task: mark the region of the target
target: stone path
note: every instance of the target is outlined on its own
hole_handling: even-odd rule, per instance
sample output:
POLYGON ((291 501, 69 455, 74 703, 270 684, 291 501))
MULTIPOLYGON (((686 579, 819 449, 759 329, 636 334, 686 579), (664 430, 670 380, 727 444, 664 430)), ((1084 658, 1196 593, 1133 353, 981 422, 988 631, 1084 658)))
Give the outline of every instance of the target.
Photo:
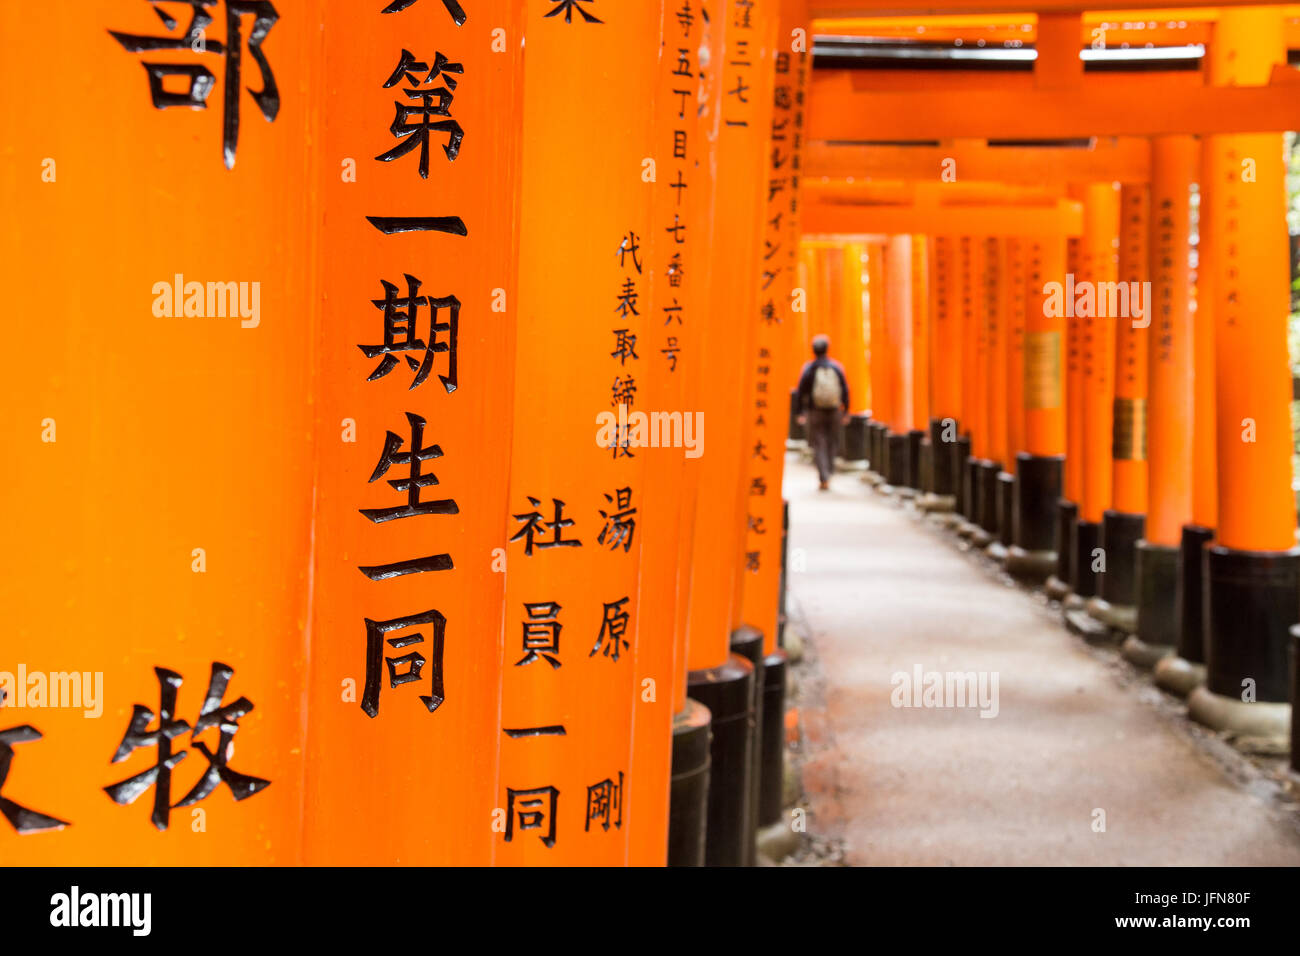
POLYGON ((1110 652, 1091 648, 1067 632, 1043 597, 1000 581, 992 569, 959 550, 954 537, 849 475, 838 475, 827 493, 818 493, 812 467, 788 461, 785 492, 791 507, 791 567, 790 594, 796 626, 807 634, 812 665, 825 680, 824 705, 803 712, 808 828, 830 828, 844 844, 845 862, 857 865, 1300 865, 1300 834, 1293 802, 1278 799, 1279 784, 1177 714, 1177 706, 1110 652), (912 675, 918 666, 922 672, 983 672, 988 691, 997 675, 997 717, 982 718, 978 707, 894 707, 896 673, 912 675), (1104 810, 1104 833, 1094 829, 1104 810))

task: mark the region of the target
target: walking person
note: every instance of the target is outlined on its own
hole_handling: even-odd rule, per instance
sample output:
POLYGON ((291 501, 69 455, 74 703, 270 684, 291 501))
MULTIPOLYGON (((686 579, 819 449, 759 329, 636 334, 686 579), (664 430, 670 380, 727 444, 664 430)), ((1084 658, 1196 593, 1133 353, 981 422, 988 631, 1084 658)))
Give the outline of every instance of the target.
POLYGON ((820 490, 828 490, 838 448, 840 426, 849 422, 849 391, 842 365, 828 356, 829 340, 825 335, 816 335, 811 344, 814 358, 803 366, 798 386, 798 421, 807 427, 814 461, 818 471, 820 490))

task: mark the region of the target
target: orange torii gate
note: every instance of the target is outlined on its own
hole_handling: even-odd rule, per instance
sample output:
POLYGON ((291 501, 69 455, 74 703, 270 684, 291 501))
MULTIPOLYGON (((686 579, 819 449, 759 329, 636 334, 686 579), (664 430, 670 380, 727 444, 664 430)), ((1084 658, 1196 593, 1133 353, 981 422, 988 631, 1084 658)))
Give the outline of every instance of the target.
MULTIPOLYGON (((934 400, 928 421, 917 418, 918 401, 909 408, 881 410, 880 400, 872 402, 872 469, 888 487, 903 486, 923 492, 919 504, 928 510, 956 509, 969 518, 977 517, 968 446, 978 414, 975 358, 982 317, 1013 300, 1004 282, 987 285, 984 274, 967 276, 972 261, 984 262, 986 249, 972 246, 971 235, 980 235, 1000 250, 996 237, 1055 245, 1081 230, 1081 206, 1051 190, 986 183, 926 184, 824 182, 810 185, 808 192, 824 201, 805 205, 805 228, 829 232, 918 234, 934 238, 934 301, 929 280, 915 282, 900 266, 893 275, 887 304, 926 300, 926 350, 915 350, 916 322, 908 336, 919 361, 933 361, 926 397, 934 400), (865 196, 882 202, 871 204, 842 200, 865 196), (905 295, 896 294, 902 285, 912 289, 905 295)), ((1053 482, 1061 450, 1036 454, 1027 469, 1032 483, 1024 497, 1023 544, 1016 553, 1020 566, 1042 567, 1045 552, 1055 557, 1054 530, 1049 520, 1059 489, 1053 482), (1036 461, 1043 455, 1052 460, 1041 466, 1036 461)), ((983 467, 978 489, 985 503, 978 516, 988 544, 999 531, 999 513, 1016 514, 1020 508, 1012 478, 1000 479, 1002 472, 1019 471, 1019 457, 1013 464, 1002 446, 996 459, 983 467)), ((872 323, 872 383, 900 375, 903 362, 892 345, 877 344, 877 323, 872 323)), ((1035 374, 1059 372, 1063 360, 1052 357, 1064 346, 1061 337, 1030 336, 1036 347, 1035 374)), ((1010 335, 1000 338, 992 358, 1000 394, 1008 396, 1007 369, 1024 370, 1023 362, 1013 362, 1004 354, 1010 335)), ((1023 421, 1027 410, 1019 404, 1012 408, 1004 397, 994 409, 1004 447, 1010 433, 1029 434, 1028 424, 1011 429, 1006 424, 1009 413, 1023 421)), ((1063 402, 1062 391, 1039 388, 1033 400, 1063 402)), ((1015 547, 1014 522, 1007 521, 1007 547, 1015 547)), ((1023 402, 1023 388, 1017 390, 1017 402, 1023 402)))
MULTIPOLYGON (((89 108, 74 126, 49 122, 49 98, 13 81, 0 90, 13 129, 0 195, 15 224, 0 239, 18 310, 77 331, 86 349, 47 349, 46 328, 15 323, 12 378, 15 470, 5 490, 15 546, 5 551, 7 653, 49 673, 86 669, 107 676, 102 724, 63 708, 9 721, 2 851, 7 861, 46 864, 741 864, 755 862, 754 828, 781 818, 781 437, 787 430, 785 392, 816 320, 803 311, 799 236, 852 237, 836 271, 838 339, 854 353, 855 405, 873 412, 871 465, 930 510, 959 509, 974 540, 998 534, 1009 568, 1041 579, 1062 559, 1064 592, 1109 628, 1136 628, 1126 648, 1210 726, 1276 742, 1288 732, 1287 644, 1300 578, 1291 493, 1281 130, 1300 125, 1300 84, 1285 60, 1295 8, 1245 8, 1240 0, 1140 37, 1073 0, 1039 0, 1030 31, 1014 0, 747 0, 738 18, 722 0, 697 0, 689 22, 672 3, 562 5, 485 0, 457 18, 452 4, 289 4, 275 20, 233 7, 223 35, 244 77, 212 75, 201 24, 101 0, 0 10, 0 37, 61 36, 65 58, 95 67, 89 108), (809 17, 936 11, 978 16, 936 34, 1036 41, 1034 69, 1000 75, 810 70, 809 17), (1206 42, 1208 70, 1141 79, 1085 72, 1077 49, 1098 30, 1122 42, 1206 42), (1154 288, 1149 328, 1058 310, 1067 273, 1106 283, 1113 273, 1154 288), (412 101, 438 99, 433 142, 398 135, 412 101), (171 435, 202 434, 203 467, 177 469, 171 435), (97 627, 49 638, 50 614, 90 609, 97 627), (1186 255, 1198 183, 1201 244, 1194 288, 1186 255), (191 65, 168 74, 139 53, 174 49, 191 65), (73 460, 96 477, 95 496, 69 494, 73 460), (681 421, 675 436, 639 431, 646 412, 681 421), (869 332, 862 331, 862 243, 866 251, 869 332), (1090 149, 999 142, 1089 139, 1090 149), (98 316, 87 321, 81 287, 96 289, 98 316), (194 215, 192 193, 220 215, 194 215), (589 161, 575 176, 573 143, 589 161)), ((2 62, 9 79, 44 75, 47 51, 12 41, 2 62)))
MULTIPOLYGON (((95 67, 93 107, 76 128, 48 124, 48 100, 13 82, 0 95, 15 132, 0 181, 0 204, 15 214, 0 243, 19 307, 76 332, 89 349, 59 350, 14 372, 15 455, 27 462, 5 489, 16 542, 4 555, 9 600, 0 729, 20 731, 0 829, 5 861, 46 864, 675 864, 752 862, 754 825, 780 816, 784 664, 778 646, 783 517, 780 444, 799 308, 796 263, 808 19, 799 1, 757 0, 733 17, 720 0, 693 2, 689 21, 671 3, 602 4, 596 20, 514 0, 459 4, 283 4, 278 15, 231 8, 223 24, 118 3, 0 10, 3 37, 64 36, 66 54, 95 67), (85 669, 106 676, 102 723, 65 709, 10 721, 19 666, 51 673, 85 669), (49 641, 49 609, 95 608, 96 626, 49 641), (709 424, 708 431, 643 432, 644 412, 709 424), (202 467, 177 469, 173 436, 202 435, 202 467), (67 496, 73 459, 95 473, 95 496, 67 496), (46 302, 41 288, 97 289, 94 322, 79 292, 46 302), (399 135, 415 100, 441 119, 399 135), (173 73, 139 57, 160 49, 189 60, 173 73), (219 38, 244 73, 217 77, 219 38), (85 539, 114 546, 70 556, 66 544, 85 539), (591 167, 574 175, 573 143, 582 143, 591 167), (67 255, 82 261, 75 284, 64 272, 67 255)), ((7 77, 40 75, 40 49, 11 42, 3 62, 7 77)), ((15 354, 41 351, 36 332, 16 329, 15 354)))
MULTIPOLYGON (((1131 77, 1085 72, 1079 49, 1104 32, 1106 42, 1133 42, 1138 32, 1069 0, 1035 3, 1037 20, 1014 14, 1020 4, 966 0, 940 4, 815 2, 824 29, 840 36, 915 38, 922 29, 915 20, 882 18, 937 13, 981 15, 926 18, 926 38, 1010 40, 1021 25, 1038 46, 1032 71, 990 75, 964 69, 923 74, 898 69, 822 70, 814 82, 808 168, 824 180, 809 191, 823 200, 808 213, 809 227, 841 232, 853 218, 846 188, 829 181, 870 180, 861 194, 883 204, 889 191, 878 180, 916 179, 933 188, 947 167, 976 170, 981 180, 1023 182, 1031 169, 1043 183, 1078 184, 1092 225, 1078 245, 1078 266, 1053 250, 1048 273, 1040 272, 1042 245, 1031 241, 1031 288, 1069 272, 1095 284, 1153 283, 1142 315, 1075 315, 1069 327, 1068 434, 1049 458, 1066 451, 1064 492, 1080 508, 1077 520, 1061 507, 1073 546, 1062 549, 1057 594, 1091 613, 1071 618, 1081 626, 1135 632, 1125 654, 1148 667, 1159 659, 1158 680, 1185 693, 1208 673, 1208 684, 1192 697, 1192 714, 1211 725, 1281 736, 1286 716, 1286 625, 1295 620, 1294 506, 1289 489, 1285 334, 1287 264, 1280 222, 1285 207, 1276 131, 1300 126, 1300 76, 1284 62, 1286 45, 1300 40, 1300 9, 1221 4, 1177 22, 1146 24, 1143 43, 1207 44, 1208 83, 1197 71, 1131 77), (1191 184, 1197 179, 1191 137, 1201 137, 1201 238, 1195 322, 1187 261, 1191 184), (1093 146, 1027 145, 1023 141, 1080 140, 1093 146), (1177 611, 1178 627, 1159 626, 1177 611), (1203 590, 1208 619, 1199 618, 1203 590)), ((1000 387, 964 387, 962 417, 991 431, 975 450, 998 453, 1002 434, 988 425, 986 407, 1002 405, 1000 387)), ((978 260, 949 251, 940 237, 933 315, 942 323, 950 303, 949 263, 978 260)), ((1030 370, 1038 309, 1030 305, 1023 358, 1026 413, 1042 383, 1030 370)), ((999 361, 981 350, 979 339, 962 347, 964 380, 999 361)), ((870 211, 880 231, 890 231, 897 210, 870 211)), ((958 506, 973 518, 979 507, 956 485, 958 506)), ((959 230, 968 237, 988 235, 976 220, 959 230)), ((974 324, 975 333, 1001 331, 1003 325, 974 324)), ((925 203, 923 189, 913 189, 912 204, 925 203)))

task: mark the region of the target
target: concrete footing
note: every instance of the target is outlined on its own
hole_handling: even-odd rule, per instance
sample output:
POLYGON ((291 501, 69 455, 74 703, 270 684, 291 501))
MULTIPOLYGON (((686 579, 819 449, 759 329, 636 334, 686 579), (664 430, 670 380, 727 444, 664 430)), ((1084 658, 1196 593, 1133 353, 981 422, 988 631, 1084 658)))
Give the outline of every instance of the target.
POLYGON ((1292 713, 1290 704, 1278 702, 1247 702, 1212 692, 1204 685, 1193 690, 1188 697, 1188 712, 1192 719, 1214 730, 1230 734, 1243 749, 1271 753, 1285 753, 1289 746, 1292 713))
POLYGON ((1007 549, 1006 570, 1014 576, 1032 581, 1043 582, 1049 580, 1056 566, 1058 558, 1057 551, 1028 551, 1017 545, 1012 545, 1007 549))
POLYGON ((1206 673, 1204 664, 1191 662, 1175 653, 1160 660, 1153 668, 1153 677, 1157 686, 1174 695, 1185 698, 1194 690, 1204 684, 1206 673))
POLYGON ((1121 652, 1126 660, 1138 667, 1149 670, 1155 667, 1158 662, 1174 653, 1173 645, 1166 645, 1148 644, 1135 634, 1130 634, 1125 640, 1121 647, 1121 652))
POLYGON ((789 821, 782 819, 760 829, 757 839, 759 854, 775 864, 794 853, 800 846, 800 835, 793 830, 789 821))
MULTIPOLYGON (((1063 614, 1067 629, 1092 644, 1111 645, 1116 643, 1116 631, 1099 621, 1082 606, 1071 607, 1067 602, 1063 614)), ((1080 605, 1085 599, 1079 599, 1080 605)), ((1070 597, 1078 598, 1077 594, 1070 597)))
POLYGON ((1085 608, 1090 615, 1100 623, 1108 627, 1129 634, 1136 633, 1136 622, 1137 610, 1135 606, 1129 605, 1115 605, 1098 596, 1094 596, 1086 601, 1085 608))
POLYGON ((1068 582, 1064 581, 1053 573, 1047 580, 1044 585, 1044 591, 1049 598, 1056 601, 1064 601, 1071 592, 1068 582))
POLYGON ((924 512, 934 512, 941 513, 953 511, 955 504, 955 495, 939 495, 932 492, 925 492, 917 497, 917 507, 924 512))

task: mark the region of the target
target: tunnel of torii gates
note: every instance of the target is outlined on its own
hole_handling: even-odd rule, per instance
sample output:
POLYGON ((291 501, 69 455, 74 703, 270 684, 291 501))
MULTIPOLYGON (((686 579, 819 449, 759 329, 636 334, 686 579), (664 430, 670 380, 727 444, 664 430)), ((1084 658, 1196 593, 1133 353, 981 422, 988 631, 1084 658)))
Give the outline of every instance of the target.
POLYGON ((1070 0, 887 0, 452 0, 177 5, 89 1, 0 8, 6 148, 0 190, 11 314, 40 320, 9 323, 3 662, 9 692, 0 726, 1 858, 10 863, 217 864, 744 864, 755 860, 755 829, 782 822, 784 469, 792 391, 813 334, 827 333, 852 387, 842 458, 998 551, 1010 570, 1062 596, 1079 624, 1130 631, 1126 653, 1189 698, 1194 719, 1260 737, 1289 733, 1289 629, 1300 617, 1292 490, 1284 131, 1300 127, 1297 8, 1236 5, 1108 14, 1070 0), (56 122, 45 47, 26 37, 58 37, 64 61, 96 65, 73 124, 56 122), (46 675, 102 676, 99 720, 67 706, 38 709, 46 675))

